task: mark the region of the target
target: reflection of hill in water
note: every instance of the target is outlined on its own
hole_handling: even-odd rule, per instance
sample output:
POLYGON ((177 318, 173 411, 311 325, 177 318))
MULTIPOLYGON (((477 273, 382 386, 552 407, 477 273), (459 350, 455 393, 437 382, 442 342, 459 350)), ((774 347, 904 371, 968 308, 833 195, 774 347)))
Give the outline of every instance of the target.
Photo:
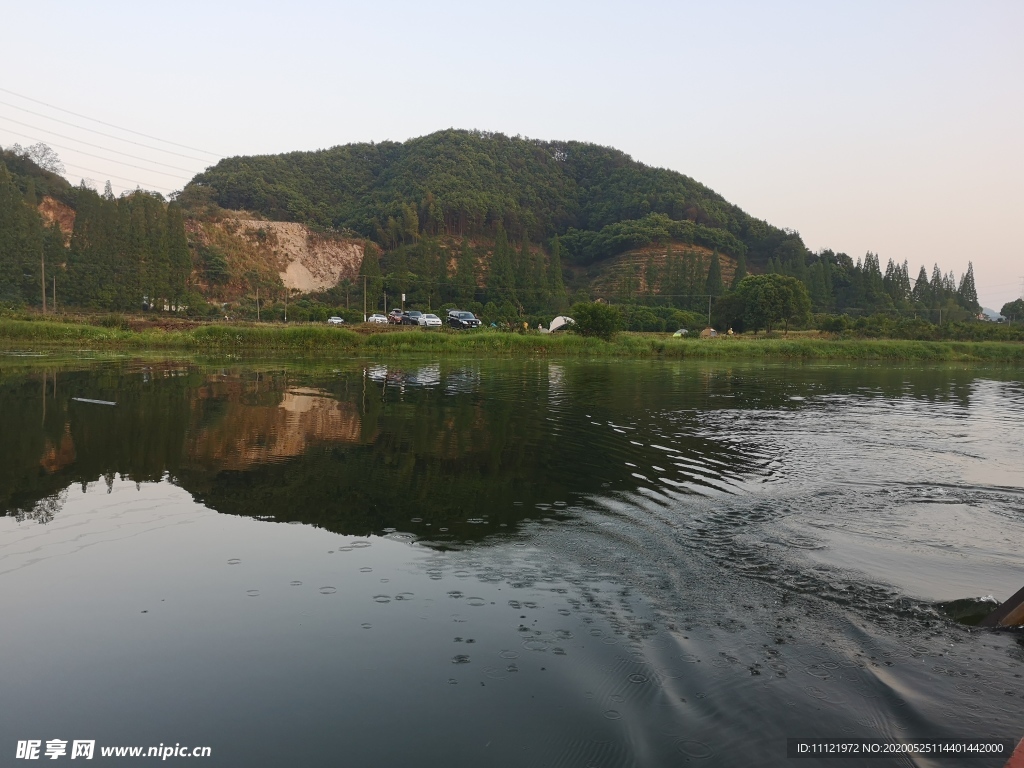
POLYGON ((760 473, 768 458, 763 447, 736 439, 727 426, 710 430, 704 411, 800 409, 814 396, 855 392, 860 397, 910 397, 968 403, 974 373, 962 370, 799 368, 795 371, 636 363, 559 363, 513 361, 354 366, 328 372, 208 370, 180 363, 103 365, 80 371, 39 372, 0 379, 0 409, 7 423, 0 439, 0 508, 45 520, 60 511, 60 493, 69 486, 122 476, 142 483, 170 479, 219 512, 314 524, 338 532, 363 534, 397 528, 438 540, 464 540, 511 528, 527 517, 542 517, 579 498, 638 488, 637 464, 658 468, 662 484, 680 493, 723 493, 760 473), (114 408, 71 401, 74 396, 118 401, 114 408))
MULTIPOLYGON (((301 456, 314 446, 329 443, 359 443, 362 439, 361 418, 353 402, 340 402, 315 388, 294 388, 281 392, 278 405, 245 405, 240 400, 240 382, 231 382, 234 386, 220 386, 215 398, 227 401, 222 418, 211 424, 204 424, 190 432, 185 448, 186 466, 193 470, 221 471, 225 470, 242 471, 260 465, 301 456)), ((210 399, 209 394, 200 394, 201 399, 210 399)), ((203 389, 213 389, 216 385, 206 385, 203 389)))

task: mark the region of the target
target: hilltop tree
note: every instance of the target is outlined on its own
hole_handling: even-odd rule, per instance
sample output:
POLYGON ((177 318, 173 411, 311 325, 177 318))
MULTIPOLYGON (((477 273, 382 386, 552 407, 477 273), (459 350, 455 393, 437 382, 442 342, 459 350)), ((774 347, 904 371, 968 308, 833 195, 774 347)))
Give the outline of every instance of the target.
POLYGON ((779 323, 784 321, 787 333, 789 322, 802 322, 808 317, 811 306, 809 295, 803 283, 791 276, 771 274, 749 276, 743 280, 737 288, 736 295, 743 305, 743 318, 745 327, 755 330, 763 328, 769 333, 779 323))
POLYGON ((743 278, 747 276, 746 258, 745 254, 741 252, 737 258, 737 264, 731 287, 734 291, 743 278))

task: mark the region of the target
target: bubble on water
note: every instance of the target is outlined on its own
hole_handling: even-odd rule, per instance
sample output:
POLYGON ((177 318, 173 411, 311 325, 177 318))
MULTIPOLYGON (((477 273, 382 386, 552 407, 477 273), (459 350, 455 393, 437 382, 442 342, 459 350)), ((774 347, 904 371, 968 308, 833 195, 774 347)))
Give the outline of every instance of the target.
POLYGON ((459 684, 457 680, 453 678, 449 678, 446 682, 450 685, 454 685, 459 684))
POLYGON ((389 583, 390 579, 388 578, 382 578, 378 581, 381 583, 385 583, 383 584, 389 583))
POLYGON ((616 637, 609 636, 602 639, 602 643, 608 645, 617 644, 620 642, 616 637))
POLYGON ((381 595, 375 595, 373 598, 374 601, 382 604, 391 602, 391 597, 387 595, 379 594, 381 595))
POLYGON ((321 594, 328 595, 336 593, 337 589, 332 586, 323 586, 318 589, 321 594))
POLYGON ((247 590, 246 594, 251 597, 255 597, 260 595, 260 594, 259 590, 253 589, 249 590, 247 590))
POLYGON ((361 624, 361 628, 367 630, 372 628, 372 624, 368 622, 365 622, 361 624))
POLYGON ((364 573, 369 573, 373 571, 372 567, 364 566, 359 569, 359 572, 364 573))
POLYGON ((617 720, 621 719, 622 715, 618 711, 613 709, 609 709, 603 713, 604 717, 609 720, 617 720))
POLYGON ((590 636, 599 637, 604 634, 603 630, 598 628, 594 628, 589 631, 590 636))
POLYGON ((453 656, 450 663, 457 664, 466 664, 470 663, 470 656, 466 654, 458 654, 453 656))
POLYGON ((635 684, 643 684, 649 682, 649 678, 641 674, 631 674, 628 678, 629 682, 635 684))
POLYGON ((331 554, 335 553, 334 552, 334 550, 330 550, 326 553, 331 554))
POLYGON ((561 629, 555 631, 555 637, 561 640, 566 640, 574 638, 574 634, 570 631, 561 629))
POLYGON ((498 655, 504 659, 515 659, 519 657, 519 653, 511 650, 502 650, 498 655))
POLYGON ((240 564, 241 560, 242 559, 236 558, 232 558, 227 561, 227 564, 231 565, 235 565, 240 564))
POLYGON ((693 740, 685 739, 680 739, 675 743, 678 750, 683 754, 694 759, 705 759, 715 755, 714 751, 705 743, 693 740))
POLYGON ((416 517, 410 519, 410 522, 415 523, 419 523, 423 522, 422 518, 416 517))
POLYGON ((571 614, 571 610, 563 608, 562 609, 558 609, 557 613, 563 616, 567 616, 571 614))
POLYGON ((371 543, 367 541, 360 540, 358 541, 351 542, 349 546, 354 549, 359 548, 363 548, 370 547, 371 543))
POLYGON ((456 590, 452 590, 447 593, 448 597, 455 599, 463 598, 463 592, 456 590))
POLYGON ((686 654, 682 654, 678 657, 685 662, 690 663, 697 663, 701 660, 695 655, 697 654, 688 653, 686 654))
POLYGON ((406 601, 414 599, 414 593, 408 592, 403 592, 396 594, 394 598, 397 602, 397 600, 401 600, 406 601))
POLYGON ((353 548, 349 546, 343 546, 337 548, 337 552, 348 552, 353 550, 353 548))
POLYGON ((304 583, 302 581, 294 580, 290 582, 290 586, 296 587, 300 586, 304 583))
POLYGON ((484 674, 491 679, 507 679, 507 671, 501 668, 495 667, 489 667, 484 670, 484 674))
POLYGON ((557 646, 552 648, 552 653, 556 655, 565 656, 567 652, 562 648, 557 646))
POLYGON ((470 572, 463 570, 458 570, 453 572, 453 575, 458 578, 466 578, 470 576, 470 572))
POLYGON ((807 693, 811 696, 818 699, 825 699, 827 696, 826 692, 816 687, 812 686, 808 686, 803 689, 807 693))
POLYGON ((625 696, 618 694, 614 694, 609 697, 611 701, 617 703, 621 703, 625 701, 625 696))
POLYGON ((471 606, 478 607, 485 605, 487 601, 483 598, 474 596, 466 599, 467 604, 471 606))
POLYGON ((547 645, 544 641, 536 639, 531 639, 523 642, 523 647, 532 651, 546 651, 547 645))
POLYGON ((520 670, 519 669, 517 664, 514 663, 512 664, 507 665, 506 670, 510 673, 516 673, 520 670))

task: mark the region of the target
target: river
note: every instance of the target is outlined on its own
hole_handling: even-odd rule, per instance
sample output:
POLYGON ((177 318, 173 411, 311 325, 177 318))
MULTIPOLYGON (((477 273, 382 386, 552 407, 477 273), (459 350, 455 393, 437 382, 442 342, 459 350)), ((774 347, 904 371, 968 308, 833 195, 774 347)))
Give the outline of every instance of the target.
MULTIPOLYGON (((1024 731, 1024 638, 1019 632, 983 630, 951 620, 943 603, 970 598, 1004 600, 1024 585, 1024 385, 1019 371, 997 367, 513 360, 251 362, 187 360, 35 360, 0 357, 0 611, 5 662, 0 668, 0 750, 13 760, 18 741, 94 740, 99 763, 101 746, 209 746, 208 766, 570 766, 787 765, 787 739, 1018 739, 1024 731)), ((1002 766, 1004 757, 845 759, 840 765, 1002 766)))

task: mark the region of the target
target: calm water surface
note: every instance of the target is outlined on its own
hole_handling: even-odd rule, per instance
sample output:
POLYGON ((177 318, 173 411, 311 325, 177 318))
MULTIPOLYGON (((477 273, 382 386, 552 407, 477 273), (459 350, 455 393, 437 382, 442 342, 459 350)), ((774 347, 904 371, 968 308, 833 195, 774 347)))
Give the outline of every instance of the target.
MULTIPOLYGON (((786 737, 887 738, 1020 737, 1024 731, 1024 644, 1019 633, 981 631, 949 621, 937 603, 976 596, 1004 600, 1024 584, 1024 389, 1019 372, 1001 369, 517 361, 334 362, 305 366, 122 361, 23 363, 7 356, 0 361, 0 622, 5 661, 0 667, 0 755, 11 764, 18 739, 95 739, 99 745, 208 745, 210 766, 571 766, 786 765, 786 737)), ((866 765, 1002 765, 1002 760, 866 761, 866 765)))

